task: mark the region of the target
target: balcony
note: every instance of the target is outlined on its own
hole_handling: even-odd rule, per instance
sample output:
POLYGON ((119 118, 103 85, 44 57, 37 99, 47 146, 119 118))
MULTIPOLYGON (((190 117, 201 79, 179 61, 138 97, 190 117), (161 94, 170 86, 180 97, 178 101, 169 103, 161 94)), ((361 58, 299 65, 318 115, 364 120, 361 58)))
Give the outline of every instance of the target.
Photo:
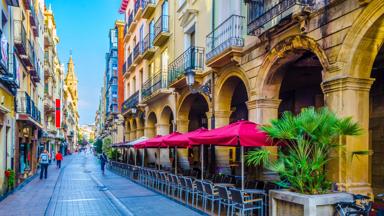
POLYGON ((6 0, 7 5, 15 7, 19 7, 19 0, 6 0))
POLYGON ((29 18, 32 30, 35 37, 38 37, 39 33, 38 24, 38 22, 34 6, 33 7, 31 0, 30 2, 30 7, 29 18))
POLYGON ((143 0, 137 0, 135 1, 134 10, 134 21, 138 21, 141 17, 143 9, 143 0))
POLYGON ((128 18, 128 29, 127 33, 130 34, 133 32, 137 25, 137 22, 134 20, 133 13, 132 11, 128 18))
POLYGON ((312 7, 315 3, 315 1, 301 0, 280 0, 271 5, 269 2, 269 6, 266 1, 250 1, 247 3, 248 9, 248 21, 247 30, 248 34, 257 36, 261 35, 267 31, 272 30, 279 26, 279 31, 282 25, 289 26, 288 23, 292 23, 292 17, 301 13, 303 13, 304 9, 308 7, 312 7))
POLYGON ((167 71, 165 70, 161 70, 151 77, 143 84, 142 91, 142 99, 144 103, 149 102, 151 102, 166 95, 168 95, 172 92, 167 88, 167 71))
POLYGON ((14 44, 17 51, 20 56, 26 56, 27 52, 27 42, 26 31, 22 21, 18 20, 15 20, 14 23, 14 44))
POLYGON ((128 113, 131 109, 136 108, 137 104, 138 106, 139 100, 139 91, 137 91, 126 100, 124 102, 122 105, 122 108, 121 113, 124 115, 128 113))
POLYGON ((184 75, 186 72, 193 71, 197 74, 203 70, 204 64, 204 48, 192 46, 192 47, 188 48, 185 52, 178 57, 169 65, 168 70, 168 83, 169 87, 178 88, 183 87, 187 85, 185 76, 184 75))
POLYGON ((155 53, 156 50, 153 44, 154 36, 154 34, 152 34, 148 33, 144 38, 143 45, 143 58, 147 60, 151 59, 155 53))
MULTIPOLYGON (((9 73, 9 69, 8 65, 9 59, 9 46, 7 42, 6 44, 0 43, 0 51, 1 49, 0 58, 0 74, 3 74, 8 75, 9 73)), ((0 34, 0 39, 3 36, 1 32, 0 34)))
POLYGON ((143 3, 143 7, 142 18, 147 19, 149 19, 154 12, 156 8, 155 0, 144 0, 142 1, 143 3))
POLYGON ((122 67, 122 71, 123 77, 127 71, 127 62, 125 61, 122 67))
POLYGON ((128 24, 125 24, 124 29, 124 39, 125 43, 127 43, 131 35, 132 34, 128 32, 129 26, 128 24))
POLYGON ((18 114, 18 120, 35 121, 36 124, 41 127, 40 123, 41 121, 41 114, 34 102, 28 94, 27 92, 23 91, 18 91, 17 98, 16 97, 17 102, 17 106, 16 111, 18 114))
POLYGON ((142 53, 143 48, 142 44, 143 44, 140 40, 135 46, 133 52, 133 59, 135 64, 141 63, 140 62, 142 59, 142 55, 143 51, 142 53))
POLYGON ((233 61, 239 62, 239 57, 241 56, 242 50, 244 46, 243 27, 244 17, 237 15, 232 15, 218 26, 214 30, 214 31, 208 34, 206 40, 206 49, 207 47, 206 62, 207 66, 212 67, 222 67, 233 61))
POLYGON ((44 111, 48 113, 54 113, 56 109, 55 103, 53 97, 47 93, 45 93, 44 102, 44 111))
POLYGON ((53 37, 51 36, 53 36, 51 28, 48 28, 48 26, 45 26, 44 29, 44 43, 45 47, 49 47, 54 45, 53 37))
POLYGON ((127 71, 126 75, 127 74, 135 69, 136 65, 134 64, 133 63, 133 56, 131 52, 130 55, 128 57, 126 63, 127 61, 127 71))
POLYGON ((157 21, 155 23, 155 37, 153 43, 156 46, 161 46, 165 44, 169 38, 170 37, 169 26, 169 16, 165 15, 161 15, 157 21))

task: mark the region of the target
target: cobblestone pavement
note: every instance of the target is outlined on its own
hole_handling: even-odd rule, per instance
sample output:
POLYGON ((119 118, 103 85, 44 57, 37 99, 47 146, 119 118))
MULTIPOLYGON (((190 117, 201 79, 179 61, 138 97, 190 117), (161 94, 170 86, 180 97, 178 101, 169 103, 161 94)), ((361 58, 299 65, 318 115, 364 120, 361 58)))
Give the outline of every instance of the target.
POLYGON ((20 190, 9 196, 0 203, 0 215, 13 215, 17 216, 30 215, 36 216, 41 215, 106 215, 110 216, 119 215, 152 215, 200 215, 200 214, 188 208, 161 195, 147 189, 113 173, 107 171, 105 175, 101 175, 98 161, 94 156, 81 154, 70 156, 65 158, 63 164, 62 169, 58 170, 55 166, 49 166, 48 180, 41 180, 37 177, 20 190))

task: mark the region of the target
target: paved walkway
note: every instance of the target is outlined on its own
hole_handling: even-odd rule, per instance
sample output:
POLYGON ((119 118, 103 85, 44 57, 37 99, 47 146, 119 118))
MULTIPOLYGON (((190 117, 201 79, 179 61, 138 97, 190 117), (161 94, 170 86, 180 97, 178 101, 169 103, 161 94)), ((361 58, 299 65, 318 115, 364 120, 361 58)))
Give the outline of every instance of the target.
POLYGON ((154 215, 200 215, 200 214, 186 207, 163 196, 134 183, 129 180, 107 171, 104 177, 100 171, 98 161, 94 156, 81 154, 65 157, 61 171, 50 165, 47 180, 41 180, 37 177, 23 188, 8 197, 0 203, 0 215, 13 215, 17 216, 30 215, 36 216, 41 215, 106 215, 110 216, 119 215, 141 215, 145 216, 154 215))

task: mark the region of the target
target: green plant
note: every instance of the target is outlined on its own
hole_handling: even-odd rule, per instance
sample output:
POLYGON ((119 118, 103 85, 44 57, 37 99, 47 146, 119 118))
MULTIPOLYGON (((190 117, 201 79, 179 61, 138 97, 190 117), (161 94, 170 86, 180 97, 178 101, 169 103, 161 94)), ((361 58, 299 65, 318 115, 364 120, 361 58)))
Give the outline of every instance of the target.
POLYGON ((271 153, 265 149, 260 149, 249 153, 246 158, 249 165, 258 165, 263 164, 266 168, 278 173, 282 180, 279 184, 289 188, 294 191, 306 194, 321 194, 329 192, 332 183, 327 179, 327 175, 325 167, 331 158, 331 152, 340 147, 339 140, 340 136, 347 135, 357 135, 361 133, 361 129, 357 123, 353 122, 351 118, 339 118, 333 113, 326 108, 316 109, 312 107, 303 109, 301 113, 296 116, 289 112, 285 112, 280 119, 272 120, 270 125, 261 127, 268 135, 280 148, 277 159, 271 160, 271 153))
POLYGON ((94 147, 97 153, 100 153, 98 154, 102 153, 102 148, 103 144, 102 140, 99 139, 98 138, 94 144, 94 147))
POLYGON ((115 160, 120 157, 121 154, 120 153, 117 149, 113 149, 111 148, 109 152, 107 152, 108 157, 111 159, 115 160))
POLYGON ((7 182, 8 188, 12 189, 14 187, 15 183, 15 171, 11 169, 7 169, 5 172, 5 174, 7 178, 7 182))

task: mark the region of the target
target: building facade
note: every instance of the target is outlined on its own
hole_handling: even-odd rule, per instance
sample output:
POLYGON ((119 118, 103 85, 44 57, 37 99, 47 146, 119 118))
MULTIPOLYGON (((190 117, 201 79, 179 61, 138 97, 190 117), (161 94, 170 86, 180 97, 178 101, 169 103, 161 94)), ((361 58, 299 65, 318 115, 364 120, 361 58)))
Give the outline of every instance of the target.
MULTIPOLYGON (((127 142, 143 136, 150 137, 167 134, 175 130, 182 132, 190 131, 203 126, 210 128, 219 127, 241 119, 246 119, 261 124, 267 124, 285 111, 299 113, 302 108, 327 106, 340 116, 350 116, 363 127, 363 135, 343 138, 340 142, 345 148, 338 151, 327 169, 330 177, 340 190, 368 193, 379 193, 384 191, 384 170, 381 162, 384 128, 382 119, 384 110, 382 65, 383 53, 383 37, 384 2, 380 0, 299 1, 188 0, 173 1, 161 0, 122 0, 120 12, 125 14, 125 66, 122 70, 124 77, 124 101, 121 112, 125 120, 125 135, 127 142), (374 154, 355 160, 347 160, 355 150, 371 150, 374 154)), ((230 155, 223 148, 216 148, 209 152, 211 156, 230 155)))
POLYGON ((67 72, 65 76, 64 82, 63 109, 62 108, 63 116, 63 125, 64 133, 63 135, 67 141, 67 145, 66 147, 70 152, 74 152, 78 147, 79 118, 80 118, 78 111, 78 80, 75 71, 75 66, 71 55, 67 65, 67 72))

